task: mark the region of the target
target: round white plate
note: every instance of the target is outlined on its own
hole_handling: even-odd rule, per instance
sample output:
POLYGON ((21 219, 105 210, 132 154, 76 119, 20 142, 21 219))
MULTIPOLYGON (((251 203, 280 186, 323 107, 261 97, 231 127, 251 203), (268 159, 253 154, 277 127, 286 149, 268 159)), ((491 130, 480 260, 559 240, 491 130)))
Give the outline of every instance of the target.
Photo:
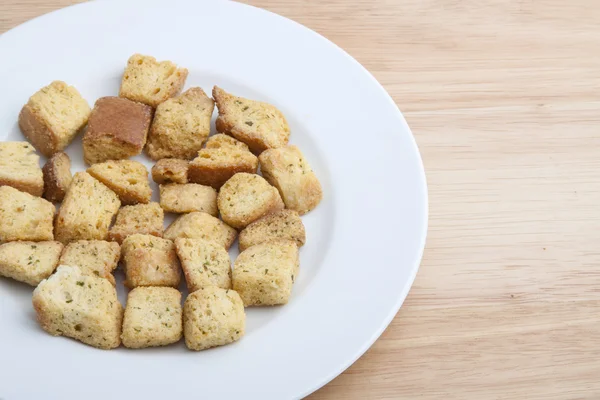
MULTIPOLYGON (((300 146, 324 186, 324 199, 318 208, 303 218, 307 228, 307 244, 302 248, 300 273, 288 306, 247 310, 247 333, 238 343, 202 352, 189 352, 182 343, 168 347, 140 350, 98 350, 70 339, 49 336, 38 327, 31 304, 31 287, 0 278, 0 398, 8 400, 27 399, 185 398, 256 399, 290 399, 303 397, 330 381, 364 353, 388 325, 400 307, 418 270, 427 231, 427 193, 423 166, 411 132, 394 102, 374 78, 348 54, 311 30, 267 11, 232 2, 210 1, 95 1, 70 7, 23 24, 0 37, 0 140, 24 140, 17 126, 18 112, 31 94, 55 79, 75 85, 92 106, 97 97, 117 94, 123 69, 129 56, 137 52, 172 61, 189 69, 186 87, 199 86, 208 91, 216 84, 235 94, 271 102, 281 109, 291 125, 291 142, 300 146)), ((83 170, 80 139, 68 147, 75 171, 83 170)))

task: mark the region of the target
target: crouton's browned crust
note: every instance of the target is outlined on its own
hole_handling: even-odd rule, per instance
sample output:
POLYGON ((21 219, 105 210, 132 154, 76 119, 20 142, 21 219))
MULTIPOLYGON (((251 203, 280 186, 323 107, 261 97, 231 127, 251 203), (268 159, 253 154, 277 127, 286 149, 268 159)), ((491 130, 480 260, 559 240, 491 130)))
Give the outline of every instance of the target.
POLYGON ((182 184, 188 183, 188 167, 189 163, 187 160, 175 159, 161 159, 153 166, 151 172, 153 181, 159 184, 177 183, 182 184))
POLYGON ((63 152, 57 152, 47 161, 43 168, 44 184, 44 197, 48 200, 55 203, 63 200, 67 190, 70 185, 72 180, 71 165, 71 161, 68 155, 63 152))

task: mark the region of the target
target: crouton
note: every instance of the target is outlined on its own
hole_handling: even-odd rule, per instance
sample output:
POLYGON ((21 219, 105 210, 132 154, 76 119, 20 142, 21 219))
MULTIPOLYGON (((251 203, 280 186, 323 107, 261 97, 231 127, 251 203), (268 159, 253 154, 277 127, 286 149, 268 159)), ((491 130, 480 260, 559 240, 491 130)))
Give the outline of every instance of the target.
POLYGON ((190 88, 178 97, 168 99, 157 107, 150 131, 146 149, 150 157, 154 160, 165 158, 173 158, 190 159, 194 158, 202 147, 209 135, 211 118, 214 108, 214 101, 200 88, 190 88))
POLYGON ((209 286, 192 293, 186 298, 183 309, 184 336, 187 347, 192 350, 201 350, 231 343, 240 339, 245 333, 245 317, 244 307, 239 295, 235 291, 209 286))
POLYGON ((174 221, 164 232, 164 237, 173 241, 178 238, 196 238, 215 241, 226 249, 228 249, 234 241, 237 235, 237 231, 217 218, 202 212, 194 212, 182 215, 174 221))
POLYGON ((86 124, 90 115, 90 107, 86 101, 75 88, 61 81, 55 81, 41 89, 30 97, 26 105, 22 108, 18 119, 19 127, 26 138, 46 157, 51 157, 54 153, 64 150, 71 142, 77 134, 86 124))
POLYGON ((277 239, 285 239, 294 241, 298 247, 303 246, 306 240, 305 228, 297 212, 292 210, 281 210, 281 211, 269 214, 248 225, 239 235, 239 248, 240 252, 254 245, 277 239))
POLYGON ((83 274, 88 275, 92 275, 104 278, 110 281, 113 286, 116 284, 115 279, 112 273, 117 267, 120 256, 120 247, 118 243, 99 240, 79 240, 66 245, 60 258, 59 265, 78 266, 83 274))
POLYGON ((279 211, 283 209, 284 205, 278 191, 259 175, 243 173, 238 173, 228 180, 222 187, 218 195, 218 207, 224 222, 233 227, 238 229, 242 229, 254 221, 269 213, 279 211))
POLYGON ((279 305, 287 303, 291 294, 293 284, 298 272, 299 262, 299 253, 296 244, 292 241, 279 239, 274 241, 266 242, 253 246, 240 253, 234 263, 234 268, 232 277, 233 289, 240 294, 245 306, 266 305, 279 305))
POLYGON ((103 349, 111 349, 119 346, 123 311, 122 306, 119 302, 115 288, 105 279, 99 277, 83 274, 80 268, 76 266, 59 266, 56 273, 40 283, 33 293, 33 304, 39 324, 44 330, 52 335, 70 337, 92 346, 103 349))
POLYGON ((97 100, 90 116, 88 127, 83 139, 84 159, 86 163, 93 164, 111 160, 125 159, 140 154, 145 146, 153 112, 151 107, 122 98, 116 97, 104 97, 97 100))
POLYGON ((22 241, 46 241, 54 239, 53 231, 53 221, 55 210, 54 205, 46 200, 18 190, 9 186, 0 186, 0 242, 5 242, 21 240, 22 241))
POLYGON ((60 242, 53 241, 41 242, 22 242, 11 242, 0 245, 0 275, 26 283, 32 286, 36 286, 44 279, 48 278, 54 271, 58 265, 60 256, 63 246, 60 242))
POLYGON ((173 242, 169 240, 150 235, 134 234, 124 239, 122 246, 122 255, 121 259, 126 275, 125 285, 130 288, 141 286, 165 286, 178 287, 181 278, 180 267, 173 242))
POLYGON ((130 348, 142 348, 168 345, 179 341, 182 336, 182 317, 181 294, 178 290, 168 287, 138 287, 129 292, 123 322, 123 326, 121 338, 124 346, 130 348))
POLYGON ((54 203, 63 201, 66 192, 72 181, 71 164, 69 156, 63 152, 57 152, 47 161, 43 168, 44 188, 44 198, 54 203))
POLYGON ((141 204, 122 207, 118 213, 114 224, 109 233, 109 239, 117 242, 121 244, 126 237, 137 233, 142 234, 147 234, 159 237, 163 237, 164 212, 158 203, 152 202, 147 204, 141 204))
POLYGON ((175 213, 188 213, 196 211, 202 211, 214 216, 218 216, 217 201, 217 193, 215 189, 209 186, 205 186, 198 184, 169 184, 165 185, 160 185, 160 205, 165 211, 175 213))
POLYGON ((97 179, 118 195, 123 205, 130 205, 150 202, 152 193, 148 176, 148 171, 142 163, 130 160, 111 160, 101 163, 92 165, 87 171, 90 175, 97 179))
POLYGON ((250 152, 247 146, 241 142, 226 135, 222 134, 218 134, 209 138, 204 149, 200 150, 197 157, 189 163, 188 174, 188 178, 190 182, 211 186, 217 190, 230 178, 238 172, 256 173, 258 166, 258 158, 250 152))
POLYGON ((153 180, 158 184, 178 183, 183 184, 188 183, 188 167, 189 163, 187 160, 173 159, 161 159, 153 166, 151 171, 153 180))
POLYGON ((39 157, 36 153, 32 145, 26 142, 0 142, 0 186, 6 185, 38 197, 42 195, 44 188, 44 181, 42 171, 39 165, 39 157))
POLYGON ((261 166, 261 172, 266 180, 278 189, 287 208, 297 211, 301 216, 315 208, 320 202, 323 196, 321 185, 319 181, 299 149, 295 146, 290 145, 282 148, 268 150, 262 153, 259 158, 261 166))
POLYGON ((248 145, 253 153, 258 154, 267 149, 285 146, 289 141, 290 129, 284 116, 274 105, 231 95, 215 85, 212 94, 217 106, 219 115, 216 121, 217 132, 229 134, 248 145))
POLYGON ((176 251, 181 263, 188 289, 190 293, 206 286, 217 286, 226 289, 231 288, 231 265, 228 253, 221 245, 215 242, 201 239, 177 238, 175 242, 176 251))
POLYGON ((103 184, 85 172, 78 172, 74 176, 57 216, 55 224, 55 238, 64 244, 77 240, 106 240, 108 236, 108 230, 113 218, 118 211, 121 203, 117 195, 103 184))
POLYGON ((173 63, 169 61, 158 62, 154 57, 135 54, 129 58, 123 76, 120 89, 119 96, 155 107, 169 98, 178 94, 182 89, 188 74, 188 70, 184 68, 179 68, 173 63))

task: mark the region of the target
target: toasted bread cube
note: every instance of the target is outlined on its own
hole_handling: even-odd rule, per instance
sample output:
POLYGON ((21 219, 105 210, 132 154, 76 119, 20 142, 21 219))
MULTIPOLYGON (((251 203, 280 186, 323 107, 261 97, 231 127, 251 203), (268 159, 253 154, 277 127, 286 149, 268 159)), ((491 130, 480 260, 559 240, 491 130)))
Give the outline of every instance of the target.
POLYGON ((90 175, 97 179, 117 194, 124 205, 130 205, 150 202, 152 193, 148 176, 148 171, 142 163, 130 160, 111 160, 101 163, 92 165, 87 171, 90 175))
POLYGON ((152 202, 147 204, 141 204, 122 207, 118 213, 114 224, 109 233, 109 239, 117 242, 121 244, 126 237, 137 233, 142 234, 147 234, 159 237, 163 237, 164 212, 158 203, 152 202))
POLYGON ((60 265, 55 274, 40 283, 33 293, 33 305, 37 315, 37 319, 42 328, 52 335, 70 337, 92 346, 103 349, 111 349, 119 346, 123 312, 123 308, 118 299, 115 287, 108 280, 98 277, 84 274, 78 266, 61 266, 60 265))
POLYGON ((200 88, 190 88, 178 97, 168 99, 157 107, 150 131, 147 146, 148 155, 154 160, 165 158, 172 158, 191 159, 195 157, 209 136, 211 118, 214 108, 214 101, 200 88))
POLYGON ((188 183, 188 169, 189 163, 187 160, 175 159, 161 159, 153 166, 151 171, 153 180, 158 184, 178 183, 183 184, 188 183))
POLYGON ((188 213, 196 211, 202 211, 214 216, 218 216, 217 201, 217 193, 215 189, 209 186, 205 186, 198 184, 169 184, 165 185, 160 185, 160 205, 165 211, 175 213, 188 213))
POLYGON ((173 63, 169 61, 158 62, 154 57, 135 54, 129 58, 122 79, 119 96, 155 107, 169 98, 178 94, 182 89, 188 74, 188 70, 184 68, 179 68, 173 63))
POLYGON ((287 303, 291 294, 293 284, 299 268, 299 251, 294 241, 279 239, 253 246, 240 253, 235 261, 232 279, 234 289, 240 294, 245 306, 280 305, 287 303))
POLYGON ((264 179, 260 176, 255 174, 237 173, 222 186, 218 196, 218 207, 223 221, 234 228, 241 229, 267 214, 282 210, 284 206, 283 202, 276 188, 272 186, 264 179))
POLYGON ((165 286, 178 287, 181 278, 180 267, 173 242, 169 240, 150 235, 134 234, 124 239, 122 246, 122 253, 121 258, 126 276, 125 285, 130 288, 141 286, 165 286))
POLYGON ((248 145, 253 153, 258 154, 267 149, 285 146, 289 141, 290 130, 284 115, 274 105, 231 95, 215 85, 212 94, 217 106, 219 115, 216 121, 217 132, 229 134, 248 145))
POLYGON ((57 216, 55 226, 56 239, 65 244, 77 240, 106 240, 108 236, 108 230, 113 218, 118 211, 121 203, 117 195, 103 184, 85 172, 78 172, 74 176, 57 216))
POLYGON ((190 293, 206 286, 215 286, 227 289, 231 288, 231 264, 227 250, 219 244, 213 241, 201 239, 177 238, 175 242, 176 251, 181 263, 188 289, 190 293))
POLYGON ((66 245, 60 258, 59 265, 78 266, 83 274, 88 275, 92 275, 104 278, 110 281, 114 285, 116 284, 115 279, 112 273, 116 268, 120 257, 120 247, 118 243, 99 240, 79 240, 66 245))
POLYGON ((63 152, 57 152, 47 161, 43 168, 44 190, 43 197, 54 203, 63 201, 66 192, 72 181, 71 165, 71 161, 68 155, 63 152))
POLYGON ((241 142, 226 135, 222 134, 218 134, 209 138, 204 149, 200 150, 197 157, 189 163, 188 174, 188 178, 190 182, 211 186, 218 190, 224 183, 238 172, 256 173, 258 166, 258 158, 250 152, 247 146, 241 142))
POLYGON ((48 278, 54 271, 58 265, 63 245, 59 242, 54 241, 40 242, 29 242, 22 241, 18 242, 11 242, 0 245, 0 275, 26 283, 32 286, 36 286, 44 279, 48 278))
POLYGON ((305 228, 297 212, 292 210, 281 210, 281 211, 269 214, 248 225, 239 235, 239 250, 241 252, 252 246, 262 243, 278 239, 285 239, 294 241, 298 247, 303 246, 306 240, 305 228))
POLYGON ((237 235, 237 231, 217 218, 203 212, 193 212, 191 213, 182 215, 178 218, 165 230, 164 237, 173 241, 178 238, 187 238, 211 240, 228 249, 234 241, 237 235))
POLYGON ((125 159, 140 154, 145 146, 153 112, 152 108, 144 104, 134 102, 127 99, 116 97, 104 97, 97 100, 90 116, 88 127, 83 139, 84 161, 89 164, 93 164, 111 160, 125 159))
POLYGON ((302 215, 314 209, 320 202, 323 195, 321 185, 318 179, 305 159, 301 152, 296 146, 292 145, 280 148, 268 150, 262 153, 259 158, 261 166, 261 171, 265 179, 279 190, 285 204, 286 208, 294 210, 302 215))
POLYGON ((182 336, 182 318, 181 293, 176 289, 169 287, 138 287, 129 292, 123 322, 123 326, 121 338, 124 346, 130 348, 141 348, 163 346, 178 342, 182 336))
POLYGON ((6 185, 38 197, 42 195, 44 188, 44 181, 42 171, 39 165, 39 157, 36 153, 32 145, 26 142, 0 142, 0 186, 6 185))
POLYGON ((45 156, 49 157, 55 153, 64 149, 68 146, 77 134, 86 124, 90 115, 90 107, 86 101, 75 88, 61 81, 55 81, 41 89, 29 98, 28 102, 22 109, 19 115, 19 127, 26 138, 45 156))
POLYGON ((187 347, 192 350, 202 350, 231 343, 240 339, 245 334, 245 315, 244 306, 238 292, 213 286, 209 286, 198 290, 190 294, 185 301, 183 311, 184 337, 187 347))
POLYGON ((55 210, 54 205, 46 200, 18 190, 9 186, 0 186, 0 242, 20 241, 46 241, 54 239, 53 231, 53 221, 55 210))

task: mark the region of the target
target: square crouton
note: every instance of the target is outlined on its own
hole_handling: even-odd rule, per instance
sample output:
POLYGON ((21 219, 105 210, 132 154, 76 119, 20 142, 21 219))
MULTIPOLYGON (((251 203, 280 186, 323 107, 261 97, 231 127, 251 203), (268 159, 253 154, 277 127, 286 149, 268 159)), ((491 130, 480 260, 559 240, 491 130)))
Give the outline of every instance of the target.
POLYGON ((109 233, 109 239, 117 242, 121 244, 126 237, 137 233, 142 234, 147 234, 159 237, 163 237, 164 212, 158 203, 152 202, 148 204, 141 204, 123 207, 119 210, 114 224, 109 233))
POLYGON ((66 192, 72 181, 71 165, 71 161, 68 155, 63 152, 57 152, 47 161, 43 168, 44 190, 43 197, 54 203, 63 201, 66 192))
POLYGON ((38 197, 42 195, 44 188, 44 182, 42 170, 39 166, 39 157, 36 153, 32 145, 26 142, 0 142, 0 186, 6 185, 38 197))
POLYGON ((215 286, 227 289, 231 288, 231 264, 228 252, 219 244, 215 242, 201 239, 177 238, 175 242, 176 251, 181 263, 188 289, 190 293, 206 286, 215 286))
POLYGON ((178 94, 182 89, 188 74, 188 70, 184 68, 178 68, 175 64, 170 61, 166 61, 158 62, 154 57, 135 54, 129 58, 122 79, 119 96, 155 107, 169 98, 178 94))
POLYGON ((233 227, 238 229, 242 229, 251 223, 267 214, 282 210, 284 206, 283 202, 276 188, 270 185, 265 179, 258 175, 245 173, 238 173, 228 180, 222 187, 218 196, 218 207, 224 222, 233 227))
POLYGON ((116 97, 104 97, 97 100, 90 116, 87 131, 83 139, 84 161, 89 164, 93 164, 111 160, 125 159, 140 154, 145 146, 153 112, 152 108, 144 104, 134 102, 127 99, 116 97))
POLYGON ((293 284, 298 272, 299 262, 299 252, 295 242, 283 239, 266 242, 251 247, 242 252, 235 261, 232 280, 234 289, 240 294, 245 306, 266 305, 279 305, 287 303, 291 294, 293 284))
POLYGON ((202 89, 197 87, 189 89, 179 96, 165 101, 157 107, 150 131, 147 146, 148 155, 154 160, 165 158, 173 158, 190 159, 194 158, 202 147, 209 135, 211 118, 214 108, 214 102, 202 89))
POLYGON ((55 231, 56 239, 65 244, 77 240, 106 240, 108 236, 108 230, 113 218, 120 208, 120 200, 116 194, 86 172, 80 172, 75 174, 56 218, 55 231))
POLYGON ((196 211, 201 211, 214 216, 218 216, 217 201, 217 193, 215 189, 209 186, 202 186, 204 185, 189 183, 191 184, 172 184, 160 185, 160 205, 165 211, 175 213, 188 213, 196 211))
POLYGON ((124 205, 129 205, 150 202, 152 193, 148 176, 148 171, 142 163, 130 160, 111 160, 93 165, 86 171, 92 176, 97 179, 117 194, 124 205))
POLYGON ((87 122, 90 115, 90 107, 86 101, 75 88, 61 81, 55 81, 41 89, 30 97, 27 103, 20 112, 18 121, 20 129, 24 135, 41 153, 47 157, 66 148, 87 122))
POLYGON ((256 173, 258 166, 258 158, 250 152, 247 146, 241 142, 229 136, 222 134, 218 134, 209 138, 204 149, 200 150, 197 157, 189 163, 188 174, 188 178, 190 182, 211 186, 218 190, 224 183, 238 172, 256 173))
POLYGON ((165 230, 164 237, 173 241, 178 238, 196 238, 215 241, 226 249, 228 249, 234 241, 237 235, 237 231, 217 218, 202 212, 193 212, 191 213, 182 215, 178 218, 165 230))
POLYGON ((9 186, 0 186, 0 242, 20 241, 44 241, 53 240, 54 236, 52 230, 55 211, 54 205, 46 200, 18 190, 9 186))
POLYGON ((322 198, 322 189, 319 181, 301 152, 296 146, 291 145, 281 148, 268 150, 262 153, 259 158, 261 166, 261 171, 265 179, 278 189, 287 208, 297 211, 301 216, 315 208, 320 202, 322 198))
POLYGON ((187 160, 175 159, 161 159, 153 166, 151 172, 153 181, 159 184, 177 183, 184 184, 188 182, 188 169, 189 163, 187 160))
POLYGON ((274 105, 231 95, 215 85, 212 94, 218 108, 218 117, 216 121, 217 132, 229 134, 248 145, 253 153, 258 154, 267 149, 285 146, 289 141, 290 130, 284 115, 274 105))
POLYGON ((79 240, 66 245, 60 258, 59 265, 77 266, 81 269, 82 273, 88 275, 92 275, 105 278, 115 285, 115 279, 112 273, 116 268, 120 257, 120 247, 118 243, 99 240, 79 240))
POLYGON ((44 279, 48 278, 54 271, 58 265, 60 256, 63 246, 60 242, 53 241, 41 242, 23 242, 11 242, 0 245, 0 275, 24 282, 32 286, 36 286, 44 279))
POLYGON ((294 241, 298 247, 303 246, 306 240, 305 228, 297 212, 292 210, 281 210, 281 211, 269 214, 248 225, 239 235, 239 248, 240 252, 245 250, 250 247, 261 243, 278 239, 285 239, 294 241))
POLYGON ((126 276, 125 285, 130 288, 141 286, 163 286, 178 287, 181 278, 180 267, 173 242, 169 240, 150 235, 134 234, 124 239, 122 246, 122 253, 121 258, 126 276))
POLYGON ((33 293, 33 305, 37 315, 37 319, 42 328, 52 335, 70 337, 89 345, 103 349, 111 349, 120 346, 120 338, 123 309, 117 298, 116 289, 105 279, 96 276, 86 275, 76 266, 59 266, 56 273, 40 283, 33 293))
POLYGON ((244 306, 240 297, 236 291, 210 286, 198 290, 190 294, 185 300, 183 311, 184 336, 187 347, 192 350, 202 350, 231 343, 240 339, 245 334, 245 315, 244 306))
POLYGON ((169 287, 138 287, 129 292, 123 322, 123 326, 121 338, 124 346, 130 348, 142 348, 168 345, 179 341, 182 336, 182 318, 181 293, 176 289, 169 287))

